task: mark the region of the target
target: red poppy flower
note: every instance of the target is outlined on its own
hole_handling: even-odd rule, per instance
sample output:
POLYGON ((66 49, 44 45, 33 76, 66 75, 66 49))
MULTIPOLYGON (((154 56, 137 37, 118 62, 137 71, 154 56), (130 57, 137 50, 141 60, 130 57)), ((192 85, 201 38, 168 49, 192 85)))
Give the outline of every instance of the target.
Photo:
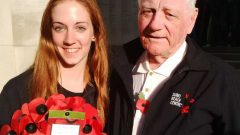
POLYGON ((34 122, 37 122, 45 120, 43 119, 46 114, 47 110, 48 110, 46 106, 45 105, 45 99, 43 98, 37 98, 33 100, 28 104, 28 108, 29 114, 34 122))
POLYGON ((182 114, 186 114, 189 113, 189 110, 191 106, 195 101, 195 99, 190 97, 190 94, 188 93, 186 93, 183 100, 183 104, 181 108, 181 112, 182 114))
POLYGON ((56 94, 51 96, 47 99, 46 104, 47 108, 49 108, 49 110, 65 110, 67 109, 67 105, 65 101, 65 96, 61 94, 56 94))
MULTIPOLYGON (((3 135, 8 135, 9 131, 10 133, 12 129, 11 128, 9 125, 4 125, 1 127, 0 134, 3 135)), ((17 133, 14 131, 13 131, 13 132, 17 133)))
POLYGON ((181 111, 182 115, 183 114, 189 113, 189 106, 188 105, 186 106, 182 106, 181 111))
POLYGON ((147 110, 150 103, 148 100, 140 99, 139 98, 136 104, 136 108, 142 112, 143 113, 145 113, 147 110))

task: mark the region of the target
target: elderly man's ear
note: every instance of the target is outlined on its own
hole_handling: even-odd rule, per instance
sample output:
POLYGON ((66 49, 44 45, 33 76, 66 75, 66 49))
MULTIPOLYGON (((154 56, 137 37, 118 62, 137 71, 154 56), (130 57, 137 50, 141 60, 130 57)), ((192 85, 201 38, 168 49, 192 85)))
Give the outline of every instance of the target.
POLYGON ((198 8, 194 8, 192 13, 191 16, 190 25, 189 26, 188 33, 189 35, 192 31, 196 21, 198 14, 198 8))

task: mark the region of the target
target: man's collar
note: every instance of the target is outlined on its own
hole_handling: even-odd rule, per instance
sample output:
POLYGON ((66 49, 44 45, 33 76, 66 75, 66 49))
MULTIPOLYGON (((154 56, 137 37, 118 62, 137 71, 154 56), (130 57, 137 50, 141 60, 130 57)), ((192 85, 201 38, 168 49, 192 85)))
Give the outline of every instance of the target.
POLYGON ((146 50, 139 59, 137 63, 132 70, 133 74, 143 74, 151 71, 152 72, 156 72, 154 73, 160 74, 167 77, 171 75, 172 72, 182 60, 185 54, 186 50, 186 47, 187 45, 185 41, 176 52, 163 63, 160 66, 160 67, 154 70, 151 69, 149 63, 148 58, 146 50))

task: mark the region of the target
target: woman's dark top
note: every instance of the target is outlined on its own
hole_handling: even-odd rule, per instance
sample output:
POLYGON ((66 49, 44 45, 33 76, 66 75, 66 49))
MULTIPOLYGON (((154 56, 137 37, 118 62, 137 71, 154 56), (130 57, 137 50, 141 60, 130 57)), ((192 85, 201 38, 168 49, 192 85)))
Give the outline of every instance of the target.
MULTIPOLYGON (((32 75, 32 70, 27 70, 27 71, 23 73, 8 81, 6 85, 4 86, 2 91, 0 95, 0 129, 3 124, 9 124, 11 120, 11 118, 13 114, 16 110, 21 108, 22 104, 30 102, 31 100, 29 97, 29 82, 32 75)), ((92 85, 87 85, 83 93, 75 93, 65 89, 59 83, 57 87, 59 95, 60 94, 62 94, 66 97, 78 96, 83 97, 86 101, 88 103, 92 105, 96 108, 97 100, 97 93, 95 87, 92 85)))

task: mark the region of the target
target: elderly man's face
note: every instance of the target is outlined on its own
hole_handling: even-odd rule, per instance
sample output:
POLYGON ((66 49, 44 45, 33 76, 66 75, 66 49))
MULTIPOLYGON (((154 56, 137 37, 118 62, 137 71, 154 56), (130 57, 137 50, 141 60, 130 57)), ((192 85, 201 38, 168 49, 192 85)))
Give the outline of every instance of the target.
POLYGON ((175 52, 184 41, 186 37, 186 35, 191 33, 193 27, 196 19, 197 13, 197 9, 191 8, 189 4, 188 5, 188 0, 142 0, 139 4, 138 26, 139 28, 140 38, 144 48, 146 49, 151 56, 160 56, 168 58, 170 56, 175 52))

